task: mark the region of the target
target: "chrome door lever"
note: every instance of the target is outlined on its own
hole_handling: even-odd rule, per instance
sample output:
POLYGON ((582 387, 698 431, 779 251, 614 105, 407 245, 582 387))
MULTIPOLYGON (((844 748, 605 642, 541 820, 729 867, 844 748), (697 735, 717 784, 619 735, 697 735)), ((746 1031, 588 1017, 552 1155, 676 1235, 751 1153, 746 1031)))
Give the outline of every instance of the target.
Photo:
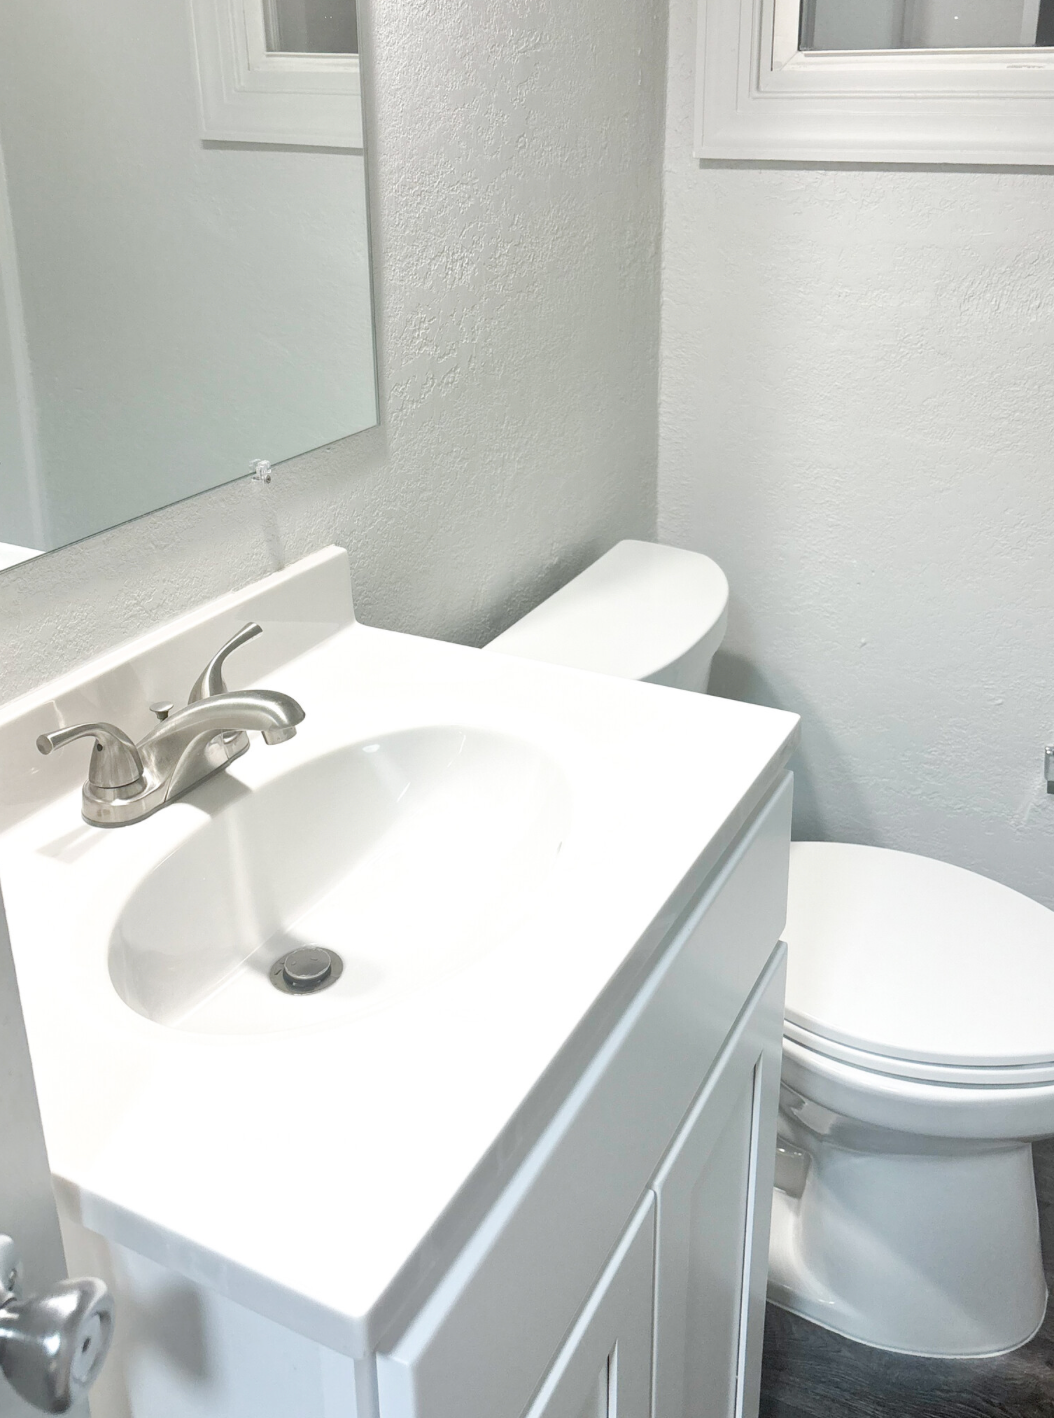
POLYGON ((0 1235, 0 1369, 11 1387, 30 1405, 50 1414, 66 1413, 86 1393, 100 1372, 111 1344, 114 1322, 114 1300, 103 1281, 92 1278, 62 1281, 44 1294, 23 1299, 21 1293, 21 1268, 15 1243, 9 1236, 0 1235))

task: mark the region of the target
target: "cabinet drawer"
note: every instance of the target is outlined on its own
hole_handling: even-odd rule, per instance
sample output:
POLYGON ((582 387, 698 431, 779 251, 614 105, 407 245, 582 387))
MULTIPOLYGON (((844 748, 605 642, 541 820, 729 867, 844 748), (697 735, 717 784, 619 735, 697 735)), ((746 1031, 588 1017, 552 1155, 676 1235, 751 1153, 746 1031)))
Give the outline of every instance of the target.
POLYGON ((785 920, 792 784, 788 774, 752 823, 645 984, 463 1252, 400 1339, 376 1359, 381 1418, 520 1418, 597 1280, 773 950, 785 920))

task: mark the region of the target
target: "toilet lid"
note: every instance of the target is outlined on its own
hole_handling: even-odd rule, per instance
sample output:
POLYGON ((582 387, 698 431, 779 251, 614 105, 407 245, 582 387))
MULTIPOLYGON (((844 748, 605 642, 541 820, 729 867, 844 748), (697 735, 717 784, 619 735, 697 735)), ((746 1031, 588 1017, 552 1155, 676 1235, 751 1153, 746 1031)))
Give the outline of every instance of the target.
POLYGON ((817 1036, 891 1058, 973 1066, 1006 1066, 1054 1062, 1054 912, 992 880, 939 861, 893 850, 834 843, 793 843, 791 850, 790 891, 785 937, 789 946, 786 1019, 817 1036))
POLYGON ((641 541, 623 540, 490 643, 487 649, 630 679, 646 680, 709 639, 711 655, 723 636, 727 612, 729 585, 720 567, 707 556, 689 550, 641 541))

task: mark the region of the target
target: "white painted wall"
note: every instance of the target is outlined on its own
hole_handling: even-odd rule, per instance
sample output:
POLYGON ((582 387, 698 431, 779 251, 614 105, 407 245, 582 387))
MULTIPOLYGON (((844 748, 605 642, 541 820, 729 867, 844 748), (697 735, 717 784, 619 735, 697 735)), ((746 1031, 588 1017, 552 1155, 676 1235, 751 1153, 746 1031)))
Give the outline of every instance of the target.
POLYGON ((372 84, 367 112, 378 293, 383 425, 280 468, 269 487, 244 480, 0 575, 0 695, 6 698, 196 603, 243 584, 331 541, 350 548, 359 615, 374 624, 482 642, 620 538, 654 535, 659 224, 665 11, 661 0, 500 0, 422 5, 413 0, 362 0, 362 44, 372 84))
MULTIPOLYGON (((41 477, 50 539, 33 545, 58 546, 243 474, 254 458, 284 459, 368 426, 376 417, 363 158, 348 152, 205 144, 200 139, 195 59, 187 0, 107 0, 86 6, 78 0, 37 0, 0 9, 0 121, 39 431, 41 477)), ((0 540, 18 541, 13 528, 0 519, 0 540)))
POLYGON ((705 167, 691 158, 690 113, 695 0, 672 0, 667 138, 660 464, 661 536, 712 554, 730 575, 732 602, 726 652, 715 661, 712 691, 800 710, 805 722, 798 781, 796 835, 872 843, 927 853, 991 875, 1054 906, 1054 801, 1041 788, 1042 748, 1054 733, 1054 173, 705 167))

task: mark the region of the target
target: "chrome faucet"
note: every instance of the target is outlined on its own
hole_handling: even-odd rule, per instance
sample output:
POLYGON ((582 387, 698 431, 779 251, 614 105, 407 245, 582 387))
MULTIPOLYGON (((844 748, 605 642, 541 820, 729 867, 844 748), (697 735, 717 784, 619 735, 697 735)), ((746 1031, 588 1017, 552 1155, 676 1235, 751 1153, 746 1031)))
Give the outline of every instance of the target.
POLYGON ((193 686, 186 707, 173 711, 171 703, 151 704, 159 725, 137 744, 116 726, 105 722, 83 724, 40 735, 35 744, 43 755, 83 737, 95 739, 88 775, 82 791, 82 815, 89 824, 112 828, 141 820, 221 770, 249 749, 248 730, 260 730, 266 744, 277 744, 292 738, 305 715, 300 705, 288 695, 268 690, 227 691, 222 672, 223 662, 232 651, 262 632, 259 624, 248 623, 217 652, 193 686))

